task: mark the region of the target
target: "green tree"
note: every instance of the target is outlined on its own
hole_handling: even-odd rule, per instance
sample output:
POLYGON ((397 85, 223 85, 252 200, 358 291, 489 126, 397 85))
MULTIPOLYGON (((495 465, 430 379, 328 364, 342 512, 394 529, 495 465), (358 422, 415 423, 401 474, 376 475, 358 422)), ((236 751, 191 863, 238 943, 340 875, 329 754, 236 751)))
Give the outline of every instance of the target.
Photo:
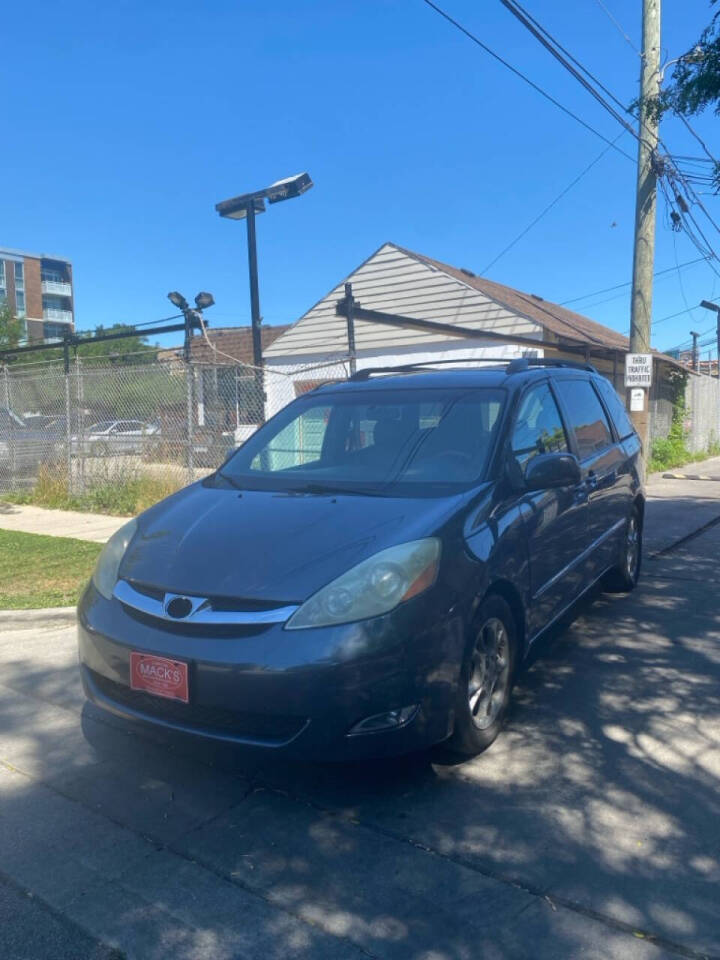
MULTIPOLYGON (((82 358, 105 358, 111 363, 121 365, 134 365, 154 362, 157 356, 158 347, 148 343, 146 338, 138 334, 130 333, 133 328, 125 324, 115 324, 109 328, 98 326, 95 331, 84 333, 79 331, 78 335, 80 342, 72 351, 82 358), (117 333, 127 331, 129 335, 120 339, 93 343, 82 343, 83 338, 102 333, 117 333)), ((39 351, 34 351, 18 355, 12 360, 16 363, 36 363, 45 360, 57 360, 61 354, 59 345, 39 351)), ((0 331, 0 344, 2 344, 2 335, 0 331)))
POLYGON ((0 352, 3 348, 11 349, 19 345, 25 334, 25 325, 22 319, 14 317, 6 301, 2 300, 0 303, 0 352))
MULTIPOLYGON (((720 113, 720 10, 716 10, 709 24, 702 32, 696 45, 681 58, 674 68, 671 81, 659 97, 658 106, 661 112, 671 110, 681 116, 692 116, 703 112, 707 107, 712 106, 716 115, 720 113)), ((710 0, 711 6, 715 6, 719 0, 710 0)))

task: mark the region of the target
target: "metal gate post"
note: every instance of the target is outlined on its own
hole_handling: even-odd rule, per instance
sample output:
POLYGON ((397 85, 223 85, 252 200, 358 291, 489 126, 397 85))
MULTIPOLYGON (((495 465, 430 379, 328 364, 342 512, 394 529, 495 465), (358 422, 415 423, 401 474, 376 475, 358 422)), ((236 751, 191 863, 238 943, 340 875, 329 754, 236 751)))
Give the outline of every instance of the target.
POLYGON ((80 356, 76 354, 75 361, 76 389, 77 415, 76 421, 77 453, 78 475, 78 492, 82 494, 86 490, 85 475, 85 460, 86 454, 84 440, 84 384, 80 356))
POLYGON ((72 452, 71 448, 72 444, 71 409, 71 396, 70 373, 69 371, 64 374, 65 386, 65 406, 66 428, 66 458, 67 480, 67 491, 69 496, 73 494, 72 462, 72 452))
POLYGON ((192 363, 186 359, 186 382, 187 404, 187 420, 186 424, 187 446, 187 460, 188 482, 192 483, 194 479, 193 422, 193 372, 192 363))
POLYGON ((7 411, 8 431, 8 456, 10 489, 13 489, 15 485, 16 463, 16 449, 14 423, 11 413, 11 398, 9 372, 7 364, 3 366, 4 374, 4 405, 7 411))

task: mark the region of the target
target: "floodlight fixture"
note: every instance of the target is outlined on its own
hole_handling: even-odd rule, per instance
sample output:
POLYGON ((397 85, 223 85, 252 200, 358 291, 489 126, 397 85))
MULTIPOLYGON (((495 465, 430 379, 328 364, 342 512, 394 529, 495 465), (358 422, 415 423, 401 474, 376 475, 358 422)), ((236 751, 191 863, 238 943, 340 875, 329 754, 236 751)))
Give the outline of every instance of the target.
POLYGON ((182 311, 184 311, 188 308, 188 304, 185 298, 178 291, 173 291, 168 293, 167 297, 176 307, 182 311))
POLYGON ((312 187, 313 183, 308 173, 305 172, 300 174, 279 180, 272 184, 267 189, 265 194, 269 204, 272 204, 301 195, 312 187))
POLYGON ((216 204, 216 209, 221 217, 233 219, 245 219, 252 204, 254 214, 265 212, 265 199, 272 204, 301 195, 312 187, 313 183, 308 173, 305 172, 276 181, 266 188, 234 197, 216 204))
POLYGON ((212 306, 215 302, 212 294, 203 290, 195 296, 195 303, 198 310, 203 310, 212 306))

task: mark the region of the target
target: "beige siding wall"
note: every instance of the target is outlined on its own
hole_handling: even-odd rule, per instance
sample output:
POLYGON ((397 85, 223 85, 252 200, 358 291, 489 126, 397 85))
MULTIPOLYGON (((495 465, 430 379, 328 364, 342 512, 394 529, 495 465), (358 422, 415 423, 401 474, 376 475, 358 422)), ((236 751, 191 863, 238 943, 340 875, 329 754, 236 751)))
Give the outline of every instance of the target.
MULTIPOLYGON (((387 243, 347 279, 352 282, 354 295, 363 307, 412 317, 462 325, 478 330, 480 343, 483 330, 541 338, 542 330, 540 326, 509 311, 439 270, 416 260, 387 243)), ((269 361, 306 356, 323 356, 347 352, 346 320, 335 315, 335 303, 344 296, 344 280, 299 320, 296 325, 266 349, 265 354, 269 361)), ((358 351, 380 352, 386 356, 398 350, 448 342, 448 338, 442 334, 423 333, 356 321, 356 344, 358 351)))

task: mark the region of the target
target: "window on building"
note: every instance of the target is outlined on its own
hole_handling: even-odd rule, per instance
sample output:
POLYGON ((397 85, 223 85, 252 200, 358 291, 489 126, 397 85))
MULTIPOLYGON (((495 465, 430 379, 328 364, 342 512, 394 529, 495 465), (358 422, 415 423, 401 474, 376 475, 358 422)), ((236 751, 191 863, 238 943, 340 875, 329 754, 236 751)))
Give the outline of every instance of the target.
POLYGON ((602 450, 612 443, 612 436, 608 420, 597 394, 589 380, 558 380, 558 389, 568 414, 571 428, 574 432, 577 442, 579 456, 581 460, 602 450))
POLYGON ((43 338, 46 340, 55 340, 62 339, 69 328, 67 324, 47 322, 43 324, 43 338))
POLYGON ((0 260, 0 302, 4 300, 7 294, 6 281, 5 265, 5 261, 0 260))
POLYGON ((15 261, 14 266, 15 292, 16 316, 21 318, 26 316, 26 308, 24 282, 24 266, 22 262, 15 261))
POLYGON ((511 439, 512 451, 519 464, 524 467, 531 458, 539 454, 568 452, 567 440, 561 417, 556 403, 547 385, 544 384, 529 390, 522 400, 517 416, 511 439))
POLYGON ((41 280, 48 282, 64 283, 68 280, 61 269, 56 267, 43 265, 41 269, 41 280))

